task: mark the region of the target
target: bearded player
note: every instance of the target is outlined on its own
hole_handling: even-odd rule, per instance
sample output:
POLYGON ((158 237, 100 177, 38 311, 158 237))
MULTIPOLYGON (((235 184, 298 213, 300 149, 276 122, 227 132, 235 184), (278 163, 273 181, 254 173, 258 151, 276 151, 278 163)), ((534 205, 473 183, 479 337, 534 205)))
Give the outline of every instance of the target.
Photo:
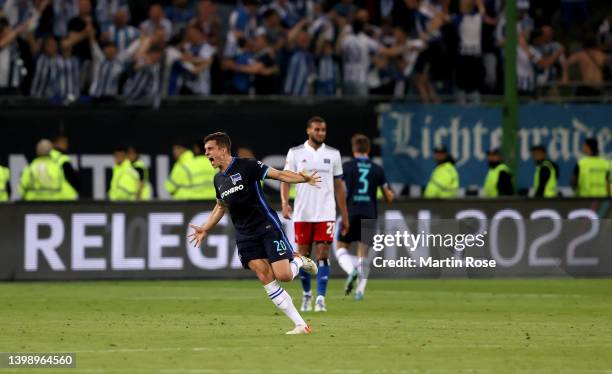
MULTIPOLYGON (((307 123, 306 131, 308 138, 305 143, 290 149, 286 157, 285 171, 299 172, 303 174, 307 172, 318 172, 322 179, 321 188, 315 189, 303 184, 296 186, 296 193, 293 209, 289 203, 289 184, 281 183, 282 214, 287 219, 292 218, 294 222, 295 238, 302 256, 310 256, 313 244, 316 250, 316 257, 318 261, 317 286, 317 295, 314 308, 315 312, 323 312, 327 311, 325 299, 329 274, 329 247, 334 238, 337 202, 341 215, 341 231, 343 235, 347 233, 349 228, 349 222, 344 185, 342 178, 343 171, 340 153, 337 149, 327 146, 324 142, 326 138, 326 121, 320 117, 312 117, 307 123)), ((300 274, 300 278, 303 288, 303 296, 301 311, 312 311, 312 304, 311 277, 304 269, 300 274)))

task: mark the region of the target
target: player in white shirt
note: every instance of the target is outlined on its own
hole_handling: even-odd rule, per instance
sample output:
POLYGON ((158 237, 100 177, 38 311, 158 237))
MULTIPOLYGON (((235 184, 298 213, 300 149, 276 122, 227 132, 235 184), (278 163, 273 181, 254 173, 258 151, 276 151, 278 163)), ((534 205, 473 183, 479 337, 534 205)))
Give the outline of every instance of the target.
MULTIPOLYGON (((289 202, 289 184, 281 183, 282 212, 284 217, 294 219, 295 239, 301 255, 310 257, 313 241, 315 245, 318 263, 317 284, 317 297, 315 303, 315 311, 326 311, 325 297, 329 275, 329 246, 334 238, 336 215, 336 201, 340 210, 341 215, 342 235, 347 234, 349 227, 349 223, 344 184, 342 180, 342 163, 339 151, 324 144, 326 136, 326 125, 325 120, 319 117, 314 117, 308 120, 307 129, 308 140, 304 144, 291 148, 288 153, 284 169, 301 173, 317 170, 322 179, 319 188, 306 188, 300 185, 296 187, 296 194, 293 210, 289 202)), ((304 292, 301 311, 312 311, 312 296, 310 275, 301 271, 300 276, 304 292)))

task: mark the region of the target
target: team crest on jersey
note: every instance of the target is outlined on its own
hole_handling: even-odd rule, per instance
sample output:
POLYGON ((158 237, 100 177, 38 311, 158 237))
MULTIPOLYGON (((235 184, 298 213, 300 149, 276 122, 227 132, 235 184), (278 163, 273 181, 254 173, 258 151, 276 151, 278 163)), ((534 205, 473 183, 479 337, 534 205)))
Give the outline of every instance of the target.
POLYGON ((231 180, 234 185, 236 185, 237 182, 242 180, 240 173, 238 173, 230 176, 231 180))
POLYGON ((325 164, 330 164, 331 162, 331 160, 327 158, 326 158, 323 160, 325 164))

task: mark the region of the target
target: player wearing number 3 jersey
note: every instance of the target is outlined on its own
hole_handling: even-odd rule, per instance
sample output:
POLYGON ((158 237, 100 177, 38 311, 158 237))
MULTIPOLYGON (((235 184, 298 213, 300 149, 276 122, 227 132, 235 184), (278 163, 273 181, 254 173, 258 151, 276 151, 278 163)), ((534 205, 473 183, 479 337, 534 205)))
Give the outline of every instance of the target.
MULTIPOLYGON (((315 244, 318 263, 317 286, 318 295, 315 302, 315 311, 321 312, 326 311, 325 297, 329 275, 329 246, 333 241, 336 216, 336 201, 340 210, 342 230, 345 234, 349 228, 349 223, 344 186, 342 179, 342 165, 340 152, 324 143, 326 135, 326 121, 319 117, 312 117, 307 124, 307 130, 308 140, 303 144, 290 149, 286 159, 285 170, 296 172, 305 172, 310 173, 316 171, 321 176, 322 182, 319 189, 304 184, 296 185, 296 194, 293 210, 289 202, 289 186, 285 183, 281 183, 281 195, 283 216, 288 219, 292 218, 294 222, 295 234, 295 240, 302 256, 310 256, 312 244, 315 244)), ((303 270, 300 274, 304 293, 301 311, 312 311, 312 304, 311 279, 303 270)))

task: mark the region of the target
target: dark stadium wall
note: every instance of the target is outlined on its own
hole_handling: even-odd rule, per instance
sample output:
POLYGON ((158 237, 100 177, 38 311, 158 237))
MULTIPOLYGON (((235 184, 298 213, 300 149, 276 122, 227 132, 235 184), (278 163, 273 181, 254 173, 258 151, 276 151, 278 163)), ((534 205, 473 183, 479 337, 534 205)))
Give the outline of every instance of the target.
MULTIPOLYGON (((164 278, 252 278, 252 274, 242 269, 235 248, 234 229, 226 215, 210 234, 202 250, 193 248, 186 242, 189 222, 205 222, 213 203, 190 202, 111 203, 101 202, 76 202, 72 203, 19 203, 0 206, 0 279, 9 280, 58 279, 141 279, 164 278)), ((426 278, 571 277, 612 276, 612 253, 609 249, 612 238, 612 211, 609 200, 551 199, 535 201, 501 199, 492 201, 462 199, 443 201, 412 200, 382 206, 378 225, 362 221, 362 240, 375 245, 375 235, 385 234, 394 236, 398 233, 460 235, 455 237, 469 244, 465 234, 483 234, 483 244, 464 248, 463 257, 496 261, 496 268, 443 268, 428 267, 404 268, 400 267, 372 268, 371 277, 402 278, 426 278)), ((372 256, 383 260, 422 259, 443 259, 451 256, 453 248, 445 244, 420 245, 411 249, 403 244, 386 245, 379 253, 371 249, 372 256)), ((282 219, 288 237, 294 237, 292 222, 282 219)), ((333 258, 333 276, 344 276, 333 258)))

